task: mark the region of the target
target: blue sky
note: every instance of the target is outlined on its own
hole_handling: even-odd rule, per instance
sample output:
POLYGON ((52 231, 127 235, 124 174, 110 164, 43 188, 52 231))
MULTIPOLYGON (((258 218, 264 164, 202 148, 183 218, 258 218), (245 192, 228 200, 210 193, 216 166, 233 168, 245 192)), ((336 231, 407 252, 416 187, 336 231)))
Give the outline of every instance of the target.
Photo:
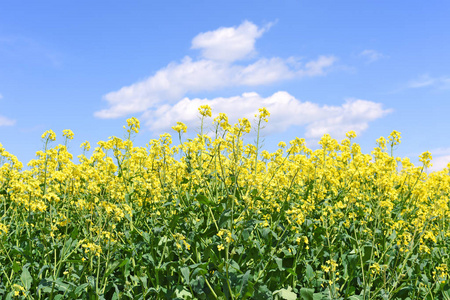
POLYGON ((402 143, 394 153, 400 157, 409 156, 416 164, 418 155, 428 150, 433 154, 434 170, 441 169, 450 161, 450 35, 450 1, 245 1, 168 1, 3 1, 0 6, 0 143, 24 163, 34 158, 35 152, 42 149, 41 133, 50 128, 60 135, 58 142, 62 142, 62 129, 71 129, 76 133, 69 150, 76 155, 80 154, 79 145, 86 140, 94 144, 111 136, 123 136, 123 126, 132 115, 141 119, 142 130, 135 140, 136 144, 144 146, 149 140, 165 132, 174 133, 170 128, 178 121, 185 122, 193 134, 198 129, 197 106, 210 103, 214 113, 225 112, 234 120, 241 116, 251 118, 259 107, 266 106, 272 115, 264 133, 266 150, 274 150, 279 141, 288 141, 296 137, 305 137, 309 146, 314 148, 321 135, 326 132, 340 140, 350 128, 358 133, 357 141, 367 154, 376 145, 374 140, 395 130, 402 132, 402 143))

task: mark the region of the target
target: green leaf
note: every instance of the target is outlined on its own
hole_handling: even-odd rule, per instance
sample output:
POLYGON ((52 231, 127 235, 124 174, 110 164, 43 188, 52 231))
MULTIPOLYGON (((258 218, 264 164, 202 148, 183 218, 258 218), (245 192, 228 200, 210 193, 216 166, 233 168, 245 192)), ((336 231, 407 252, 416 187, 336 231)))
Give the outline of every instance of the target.
POLYGON ((175 296, 180 299, 192 299, 192 294, 184 287, 178 284, 175 290, 175 296))
POLYGON ((297 298, 297 297, 296 293, 292 292, 292 288, 290 287, 287 288, 289 289, 281 289, 274 292, 273 295, 277 295, 283 299, 288 300, 296 300, 297 298))
POLYGON ((77 296, 84 291, 89 284, 87 283, 85 283, 76 287, 75 291, 74 291, 77 296))
POLYGON ((242 232, 242 237, 244 241, 248 240, 250 236, 251 232, 251 230, 249 229, 244 229, 242 232))
POLYGON ((191 282, 192 290, 196 293, 201 294, 203 293, 203 289, 205 285, 205 281, 203 277, 202 276, 198 276, 191 282))
POLYGON ((308 264, 306 266, 306 277, 309 282, 315 275, 313 268, 308 264))
POLYGON ((266 285, 259 285, 255 291, 254 299, 264 299, 271 300, 273 299, 273 295, 272 294, 269 290, 266 285))
POLYGON ((372 255, 373 247, 372 245, 365 245, 363 248, 363 255, 362 259, 363 263, 365 263, 369 260, 372 255))
POLYGON ((213 204, 213 202, 208 199, 205 195, 199 194, 196 197, 196 199, 199 203, 209 206, 213 204))
POLYGON ((186 283, 188 284, 190 283, 190 279, 189 278, 190 272, 188 267, 182 267, 180 270, 183 277, 186 283))
POLYGON ((108 266, 105 272, 105 277, 108 277, 116 268, 120 268, 125 265, 128 261, 128 258, 125 259, 121 261, 123 262, 118 261, 114 261, 112 264, 108 265, 108 266))
POLYGON ((313 297, 314 291, 314 289, 302 288, 301 287, 300 294, 303 300, 314 300, 314 295, 313 297))
POLYGON ((283 260, 277 257, 274 257, 274 259, 278 267, 278 268, 280 271, 283 270, 282 261, 283 260))
POLYGON ((221 228, 223 228, 226 223, 231 219, 231 209, 228 209, 224 210, 220 217, 218 222, 218 226, 221 228))
POLYGON ((41 280, 38 286, 38 291, 42 291, 44 293, 50 293, 52 290, 51 285, 53 284, 45 278, 41 280))
POLYGON ((24 267, 22 271, 21 278, 22 283, 26 290, 29 290, 33 281, 33 280, 30 273, 28 269, 28 267, 24 267))
POLYGON ((119 292, 116 291, 113 295, 111 299, 111 300, 115 300, 119 299, 119 292))
POLYGON ((241 280, 242 284, 240 290, 239 289, 239 294, 241 295, 243 291, 244 291, 248 281, 250 274, 250 270, 248 270, 242 277, 240 280, 241 280))
POLYGON ((353 295, 349 297, 349 300, 362 300, 364 299, 362 295, 353 295))
POLYGON ((13 270, 14 272, 18 272, 22 269, 20 265, 16 262, 13 262, 13 270))

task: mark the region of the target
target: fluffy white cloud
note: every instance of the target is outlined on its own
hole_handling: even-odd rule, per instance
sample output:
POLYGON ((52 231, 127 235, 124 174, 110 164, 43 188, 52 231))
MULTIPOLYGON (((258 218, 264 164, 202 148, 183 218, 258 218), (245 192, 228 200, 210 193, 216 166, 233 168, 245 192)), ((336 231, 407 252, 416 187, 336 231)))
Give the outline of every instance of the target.
POLYGON ((117 118, 133 113, 141 112, 159 107, 163 103, 174 103, 178 101, 189 92, 212 91, 235 86, 253 86, 264 85, 287 79, 296 78, 318 76, 324 75, 328 69, 337 59, 332 56, 319 56, 317 60, 312 60, 303 64, 293 58, 284 59, 278 58, 261 58, 247 65, 240 65, 231 62, 253 53, 255 40, 270 26, 260 29, 255 25, 247 21, 236 28, 221 28, 215 31, 199 34, 193 41, 193 47, 202 49, 203 59, 195 60, 186 56, 180 63, 174 62, 156 72, 153 76, 105 95, 104 98, 110 107, 96 112, 95 116, 101 118, 117 118))
POLYGON ((434 157, 433 156, 432 165, 433 165, 430 169, 429 167, 429 172, 441 171, 445 168, 447 168, 447 166, 450 162, 450 154, 446 155, 434 157))
POLYGON ((198 34, 192 41, 191 49, 200 49, 203 57, 211 60, 228 61, 230 62, 245 58, 254 53, 254 45, 257 38, 261 37, 264 32, 270 28, 270 24, 264 28, 259 29, 257 26, 250 22, 245 21, 238 27, 222 27, 216 30, 198 34))
POLYGON ((368 63, 371 63, 376 61, 380 59, 385 57, 384 55, 379 52, 370 49, 366 49, 359 54, 360 57, 362 57, 366 58, 368 63))
POLYGON ((193 99, 185 98, 173 105, 163 105, 152 111, 147 111, 143 116, 147 121, 146 123, 153 132, 168 132, 177 121, 183 122, 191 128, 196 128, 198 124, 198 106, 206 104, 211 106, 215 115, 221 112, 227 113, 231 122, 236 122, 238 118, 245 117, 252 121, 258 108, 265 107, 271 112, 270 125, 265 129, 267 133, 276 133, 283 132, 291 126, 299 125, 306 126, 305 138, 314 139, 319 139, 327 132, 335 138, 340 139, 345 137, 345 133, 351 130, 361 133, 368 128, 368 123, 382 117, 392 111, 383 108, 381 103, 357 99, 348 99, 340 106, 333 106, 321 105, 310 102, 303 102, 286 92, 278 92, 265 98, 254 92, 227 98, 201 99, 197 98, 193 99))
POLYGON ((450 89, 450 77, 444 77, 446 76, 438 77, 432 77, 428 74, 424 74, 418 78, 409 82, 407 85, 408 88, 417 88, 432 87, 440 89, 450 89))
POLYGON ((446 165, 450 163, 450 148, 439 148, 431 150, 430 149, 430 154, 431 152, 433 158, 431 162, 433 166, 429 168, 428 172, 431 172, 440 171, 447 167, 448 166, 446 165))

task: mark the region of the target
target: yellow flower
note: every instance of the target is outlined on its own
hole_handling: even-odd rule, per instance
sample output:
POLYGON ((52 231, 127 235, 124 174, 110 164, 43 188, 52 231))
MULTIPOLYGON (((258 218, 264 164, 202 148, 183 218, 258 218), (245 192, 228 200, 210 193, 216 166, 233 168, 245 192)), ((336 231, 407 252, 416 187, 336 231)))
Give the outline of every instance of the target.
POLYGON ((0 236, 4 234, 5 236, 8 232, 8 226, 1 223, 0 224, 0 236))
POLYGON ((215 119, 214 117, 214 122, 218 123, 223 130, 228 130, 231 126, 228 122, 228 117, 227 115, 223 113, 219 113, 219 114, 215 119))
POLYGON ((260 120, 265 120, 263 121, 268 122, 268 118, 267 117, 271 116, 270 115, 269 111, 264 107, 259 109, 259 115, 257 114, 255 114, 255 118, 256 117, 260 120))
POLYGON ((397 131, 393 130, 395 131, 392 131, 388 138, 388 140, 392 146, 396 145, 401 143, 401 133, 397 131))
POLYGON ((211 107, 208 105, 201 105, 198 109, 200 113, 203 117, 211 117, 212 115, 211 111, 211 107))
POLYGON ((179 133, 182 131, 182 132, 186 133, 187 131, 187 127, 184 123, 180 122, 177 122, 177 125, 172 127, 172 129, 179 133))
POLYGON ((89 151, 91 147, 89 142, 87 141, 86 141, 80 145, 80 148, 84 148, 85 151, 89 151))
POLYGON ((239 119, 239 125, 240 125, 243 132, 249 133, 251 129, 251 124, 247 118, 241 118, 243 119, 239 119))
POLYGON ((381 268, 379 264, 375 262, 376 263, 374 263, 370 266, 371 272, 372 270, 372 274, 378 274, 381 270, 381 268))
POLYGON ((351 131, 350 131, 346 133, 346 137, 350 139, 356 138, 357 135, 356 134, 353 130, 351 131))
POLYGON ((380 149, 385 150, 386 148, 386 140, 385 138, 381 136, 380 138, 376 140, 376 143, 379 145, 380 149))
POLYGON ((63 136, 66 137, 68 137, 66 138, 72 140, 74 136, 74 133, 70 130, 68 129, 64 129, 66 130, 63 130, 63 136))
MULTIPOLYGON (((138 119, 134 117, 133 117, 126 120, 127 121, 127 125, 129 129, 126 130, 128 131, 126 132, 131 133, 131 131, 134 131, 135 133, 139 133, 140 125, 140 123, 138 119)), ((125 125, 124 128, 126 129, 125 125)))
POLYGON ((428 151, 424 152, 419 156, 419 161, 421 161, 423 163, 424 167, 429 167, 433 165, 430 163, 432 159, 431 153, 428 151))
POLYGON ((52 130, 48 130, 44 132, 41 137, 43 139, 47 139, 51 141, 55 141, 56 139, 56 135, 52 130))
POLYGON ((93 243, 86 243, 81 246, 84 248, 85 248, 85 253, 89 253, 90 252, 99 257, 102 252, 102 250, 100 246, 93 243))
POLYGON ((223 244, 219 244, 221 245, 218 245, 218 251, 224 250, 225 246, 224 248, 223 244))

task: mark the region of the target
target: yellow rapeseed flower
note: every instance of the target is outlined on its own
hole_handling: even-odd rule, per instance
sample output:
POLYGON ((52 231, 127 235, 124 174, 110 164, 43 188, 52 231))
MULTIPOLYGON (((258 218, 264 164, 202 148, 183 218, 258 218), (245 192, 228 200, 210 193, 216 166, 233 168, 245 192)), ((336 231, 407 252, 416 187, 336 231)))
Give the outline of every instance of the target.
POLYGON ((432 166, 431 162, 432 158, 432 156, 430 152, 428 151, 424 151, 419 157, 419 161, 421 161, 423 163, 424 167, 428 168, 428 167, 432 166))
POLYGON ((260 120, 262 120, 266 122, 268 122, 268 118, 270 115, 269 111, 264 107, 260 108, 259 109, 259 115, 257 114, 255 114, 255 118, 256 117, 260 120))
POLYGON ((350 139, 356 138, 357 135, 356 134, 353 130, 351 131, 350 131, 346 133, 346 137, 350 139))
POLYGON ((177 125, 172 127, 172 129, 179 133, 182 131, 182 132, 186 133, 187 131, 187 127, 184 123, 180 122, 177 122, 177 125))
MULTIPOLYGON (((128 131, 126 132, 131 133, 131 131, 134 131, 135 133, 139 133, 140 125, 140 123, 138 119, 134 117, 133 117, 126 120, 127 121, 127 125, 129 129, 126 130, 128 131)), ((124 128, 126 129, 125 125, 124 128)))
POLYGON ((208 105, 201 105, 198 109, 200 113, 203 117, 211 117, 212 115, 211 107, 208 105))
POLYGON ((74 136, 74 134, 70 129, 67 129, 63 130, 63 136, 70 140, 72 140, 74 136))
POLYGON ((51 141, 55 141, 56 139, 56 135, 52 130, 48 130, 46 131, 42 134, 41 138, 45 140, 47 139, 51 141))

